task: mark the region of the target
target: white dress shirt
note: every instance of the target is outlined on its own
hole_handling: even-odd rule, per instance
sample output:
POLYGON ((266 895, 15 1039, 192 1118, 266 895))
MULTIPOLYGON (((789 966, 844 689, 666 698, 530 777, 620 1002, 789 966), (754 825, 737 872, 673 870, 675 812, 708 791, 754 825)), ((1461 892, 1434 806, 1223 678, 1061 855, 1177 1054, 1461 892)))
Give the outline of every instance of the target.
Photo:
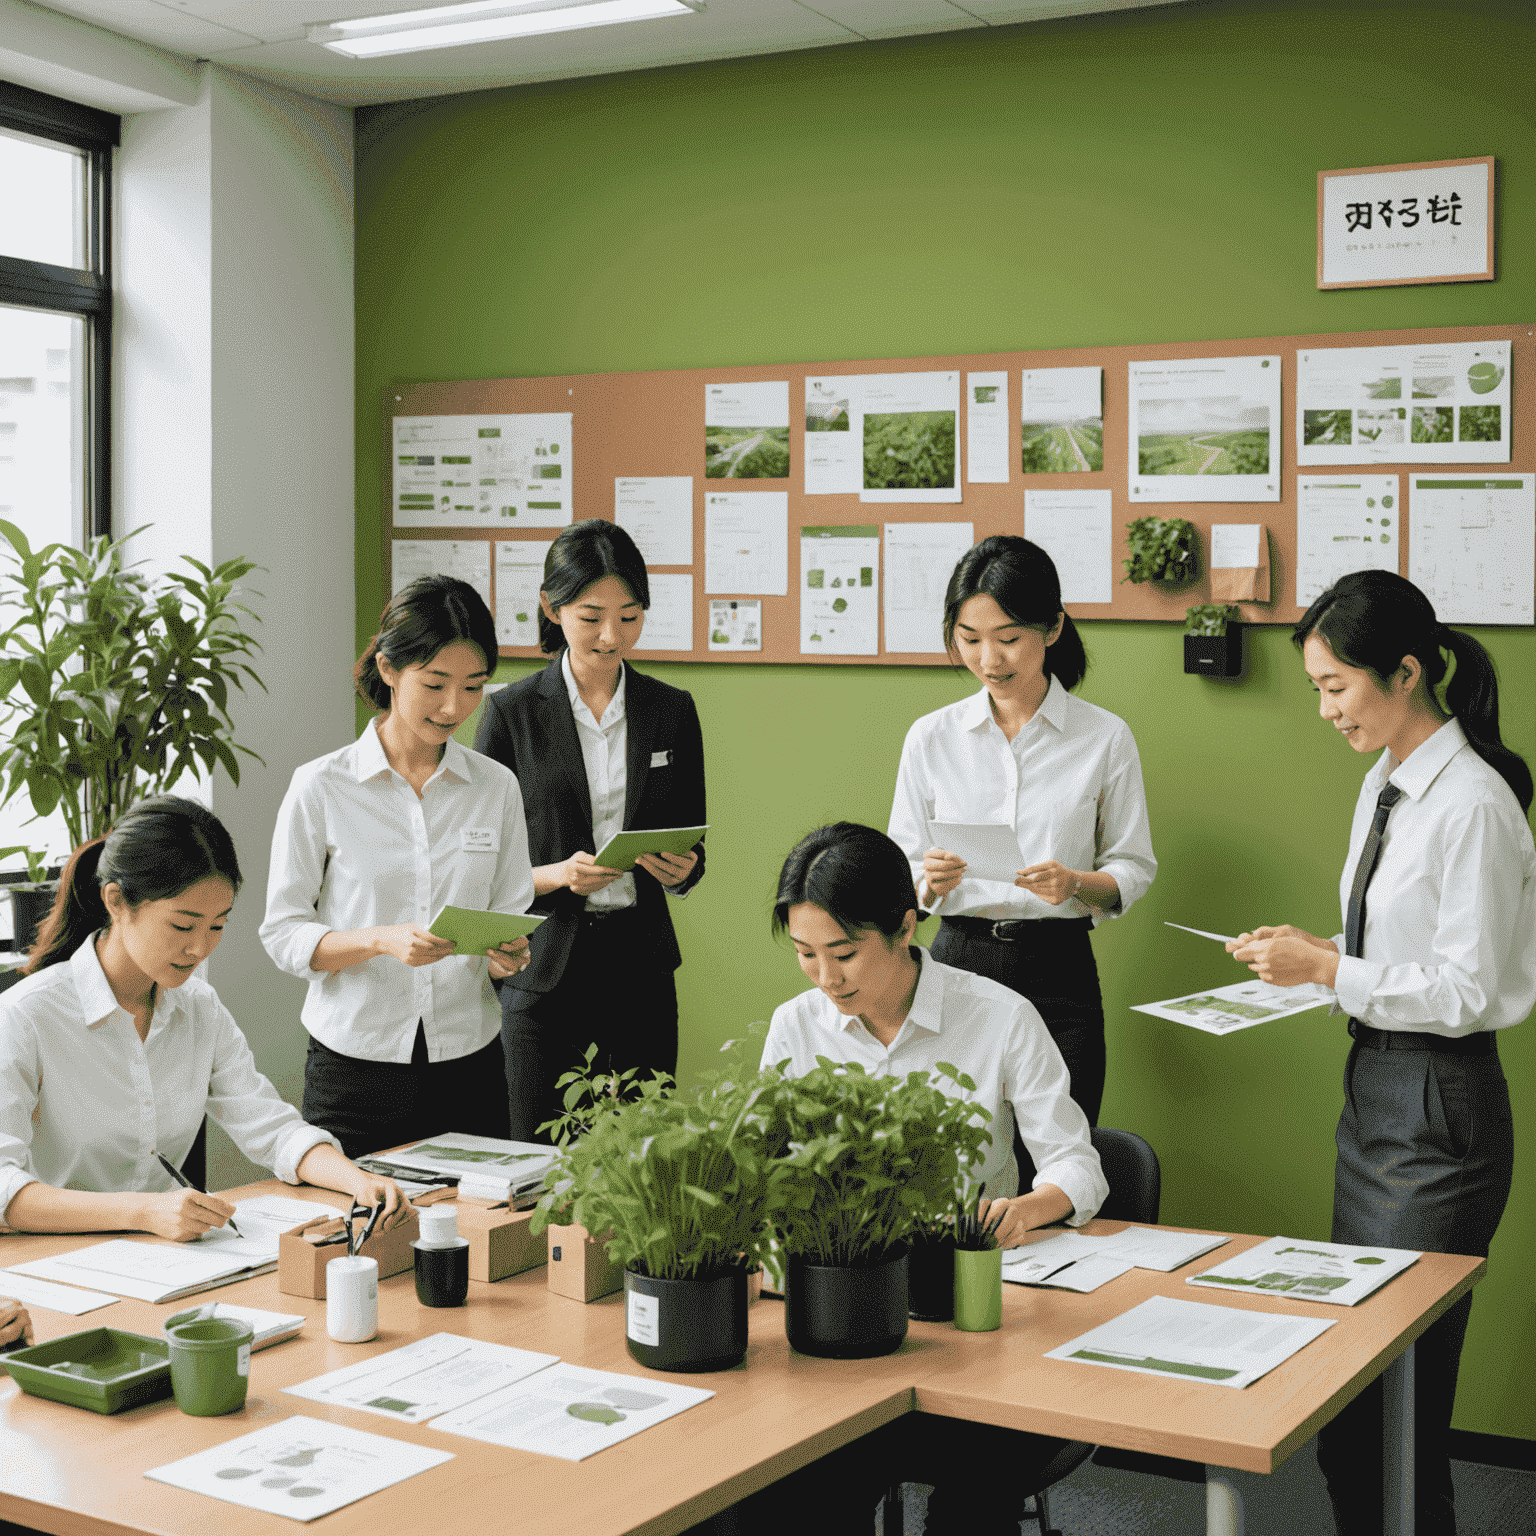
POLYGON ((68 959, 24 980, 0 997, 0 1217, 20 1189, 31 1182, 95 1192, 164 1191, 176 1185, 153 1155, 157 1150, 178 1167, 192 1147, 205 1113, 225 1129, 245 1156, 297 1184, 297 1165, 316 1144, 339 1145, 331 1135, 306 1123, 257 1070, 248 1043, 210 985, 196 976, 157 996, 148 1035, 141 1043, 132 1016, 119 1006, 99 963, 93 936, 68 959))
MULTIPOLYGON (((1346 914, 1355 870, 1375 813, 1377 798, 1388 780, 1404 792, 1387 819, 1380 857, 1366 892, 1361 957, 1341 957, 1334 989, 1338 1008, 1376 1029, 1458 1035, 1510 1027, 1526 1019, 1536 1002, 1536 853, 1529 824, 1507 782, 1471 748, 1458 721, 1451 719, 1401 763, 1385 750, 1364 780, 1353 820, 1349 853, 1340 881, 1341 907, 1346 914)), ((1333 939, 1342 956, 1346 945, 1342 933, 1333 939)))
POLYGON ((355 743, 298 768, 279 810, 273 840, 263 944, 278 967, 310 983, 301 1018, 309 1033, 336 1052, 363 1060, 409 1064, 418 1021, 422 1022, 431 1062, 458 1059, 486 1046, 500 1031, 500 1010, 484 955, 452 955, 429 966, 410 968, 388 954, 334 973, 309 968, 316 946, 327 933, 406 923, 428 924, 444 904, 503 913, 526 913, 534 894, 522 800, 516 777, 508 768, 451 740, 421 796, 390 767, 372 721, 355 743))
POLYGON ((1091 1220, 1109 1193, 1084 1113, 1069 1095, 1069 1073, 1037 1010, 1026 999, 990 979, 945 965, 914 945, 921 972, 909 1016, 888 1048, 855 1017, 847 1017, 816 987, 779 1006, 773 1014, 761 1062, 765 1069, 787 1060, 791 1078, 813 1070, 818 1056, 861 1064, 871 1076, 904 1076, 913 1071, 933 1072, 942 1061, 976 1081, 976 1092, 966 1092, 948 1078, 934 1079, 945 1092, 979 1104, 991 1113, 990 1142, 970 1177, 986 1184, 988 1196, 1011 1197, 1018 1192, 1019 1170, 1013 1151, 1014 1122, 1038 1169, 1033 1187, 1048 1183, 1060 1188, 1073 1203, 1072 1226, 1091 1220))
MULTIPOLYGON (((572 709, 586 773, 593 822, 594 852, 600 852, 611 837, 623 830, 627 789, 626 669, 621 663, 617 688, 599 720, 582 699, 572 671, 568 649, 562 652, 561 667, 572 709)), ((587 898, 584 909, 590 912, 612 911, 635 905, 636 895, 633 872, 627 872, 587 898)))
POLYGON ((914 883, 921 882, 923 853, 942 843, 930 827, 933 822, 1010 825, 1016 832, 1022 856, 1019 868, 1053 859, 1071 869, 1100 871, 1113 876, 1121 892, 1118 908, 1104 913, 1073 897, 1057 906, 1013 884, 967 876, 929 909, 944 916, 972 916, 997 920, 1093 918, 1095 924, 1126 912, 1151 884, 1156 871, 1139 756, 1130 728, 1116 715, 1072 695, 1053 677, 1039 710, 1010 742, 994 719, 987 690, 918 719, 906 733, 888 832, 912 862, 914 883))

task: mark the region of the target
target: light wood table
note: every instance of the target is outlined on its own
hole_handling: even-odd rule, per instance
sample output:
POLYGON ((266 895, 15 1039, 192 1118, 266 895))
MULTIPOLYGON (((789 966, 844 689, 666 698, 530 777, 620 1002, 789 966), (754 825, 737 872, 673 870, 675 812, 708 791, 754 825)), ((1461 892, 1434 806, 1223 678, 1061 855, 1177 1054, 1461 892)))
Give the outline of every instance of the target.
MULTIPOLYGON (((750 1349, 743 1368, 685 1379, 715 1391, 713 1399, 586 1461, 572 1464, 284 1395, 281 1389, 438 1330, 555 1354, 572 1363, 643 1376, 624 1344, 621 1296, 586 1305, 548 1294, 542 1268, 491 1285, 471 1284, 469 1304, 459 1310, 420 1307, 409 1272, 380 1282, 380 1335, 364 1346, 336 1344, 325 1335, 324 1303, 279 1294, 274 1274, 222 1288, 216 1298, 308 1316, 302 1336, 254 1354, 247 1406, 226 1418, 187 1418, 169 1401, 105 1418, 23 1395, 9 1380, 0 1384, 0 1518, 54 1536, 182 1536, 215 1528, 224 1536, 278 1536, 293 1523, 146 1480, 143 1472, 298 1413, 453 1452, 454 1460, 325 1517, 326 1536, 364 1536, 416 1529, 477 1530, 510 1522, 522 1534, 669 1536, 914 1408, 1208 1463, 1208 1529, 1223 1536, 1240 1531, 1241 1509, 1222 1468, 1270 1472, 1381 1371, 1482 1275, 1482 1260, 1429 1256, 1356 1309, 1224 1294, 1219 1304, 1335 1317, 1337 1326, 1257 1384, 1240 1392, 1046 1360, 1041 1354, 1155 1293, 1213 1300, 1182 1285, 1184 1276, 1135 1271, 1089 1296, 1005 1286, 1003 1329, 970 1336, 945 1325, 915 1323, 900 1352, 863 1363, 815 1360, 788 1351, 780 1303, 763 1300, 750 1309, 750 1349)), ((81 1318, 35 1313, 39 1339, 103 1325, 157 1335, 165 1318, 189 1302, 153 1305, 126 1300, 81 1318)), ((88 1238, 0 1236, 0 1263, 13 1264, 76 1247, 88 1238)), ((336 1197, 271 1183, 236 1191, 239 1196, 276 1191, 326 1204, 336 1197)), ((1088 1233, 1119 1231, 1121 1223, 1095 1222, 1088 1233)))

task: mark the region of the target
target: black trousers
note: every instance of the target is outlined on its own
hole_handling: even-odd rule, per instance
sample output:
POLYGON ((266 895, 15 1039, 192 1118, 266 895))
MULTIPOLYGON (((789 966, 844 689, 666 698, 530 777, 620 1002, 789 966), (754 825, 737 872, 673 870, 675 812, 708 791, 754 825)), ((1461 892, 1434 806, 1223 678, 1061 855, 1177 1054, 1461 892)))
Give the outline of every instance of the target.
POLYGON ((347 1057, 311 1037, 306 1058, 302 1112, 306 1121, 335 1135, 350 1159, 452 1130, 496 1137, 507 1136, 506 1102, 502 1090, 502 1048, 499 1038, 465 1057, 430 1063, 423 1026, 418 1025, 410 1064, 384 1063, 347 1057))
POLYGON ((676 1072, 678 1043, 676 990, 673 970, 656 956, 639 913, 633 907, 607 916, 583 916, 560 981, 549 993, 529 993, 506 983, 501 989, 505 1087, 511 1136, 517 1140, 548 1141, 550 1133, 538 1127, 564 1113, 563 1094, 554 1086, 561 1075, 579 1066, 589 1045, 597 1046, 594 1069, 604 1071, 676 1072))
MULTIPOLYGON (((1485 1256, 1507 1201, 1512 1177, 1513 1133, 1507 1085, 1496 1053, 1458 1056, 1422 1050, 1376 1050, 1355 1043, 1346 1062, 1344 1107, 1338 1128, 1332 1239, 1352 1244, 1485 1256)), ((1420 1337, 1415 1346, 1415 1498, 1417 1536, 1453 1536, 1456 1530, 1448 1442, 1460 1357, 1472 1300, 1469 1294, 1420 1337)), ((1379 1381, 1362 1393, 1318 1435, 1318 1460, 1328 1484, 1338 1536, 1378 1536, 1383 1528, 1383 1391, 1379 1381)))

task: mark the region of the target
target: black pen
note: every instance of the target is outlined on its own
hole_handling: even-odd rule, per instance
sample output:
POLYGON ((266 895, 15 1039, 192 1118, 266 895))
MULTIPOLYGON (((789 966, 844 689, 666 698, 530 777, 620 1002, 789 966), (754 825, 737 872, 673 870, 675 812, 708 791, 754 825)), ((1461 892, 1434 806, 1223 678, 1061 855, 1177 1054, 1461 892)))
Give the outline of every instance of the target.
POLYGON ((359 1251, 366 1244, 385 1208, 385 1202, 381 1200, 374 1209, 364 1229, 358 1244, 359 1251))
POLYGON ((361 1239, 354 1240, 356 1231, 355 1223, 359 1217, 367 1214, 367 1209, 354 1199, 347 1218, 348 1248, 348 1257, 356 1256, 361 1245, 361 1239))
MULTIPOLYGON (((183 1188, 196 1189, 195 1185, 183 1175, 181 1171, 160 1153, 156 1150, 153 1154, 168 1174, 183 1188)), ((236 1236, 243 1239, 243 1236, 231 1216, 227 1223, 236 1236)))

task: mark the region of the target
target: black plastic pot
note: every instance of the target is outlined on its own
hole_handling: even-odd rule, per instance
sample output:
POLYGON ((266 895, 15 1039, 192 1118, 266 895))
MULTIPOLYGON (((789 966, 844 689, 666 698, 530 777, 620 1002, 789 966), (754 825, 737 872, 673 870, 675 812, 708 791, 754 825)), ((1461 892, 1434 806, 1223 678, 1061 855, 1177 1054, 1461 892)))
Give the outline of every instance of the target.
POLYGON ((1184 670, 1186 674, 1229 678, 1241 676, 1243 659, 1242 625, 1235 621, 1228 623, 1227 633, 1220 636, 1186 634, 1183 638, 1184 654, 1184 670))
POLYGON ((788 1258, 786 1278, 786 1333, 791 1347, 799 1353, 826 1358, 861 1359, 893 1353, 905 1339, 908 1327, 908 1251, 905 1246, 875 1263, 856 1266, 821 1266, 792 1255, 788 1258))
POLYGON ((24 953, 30 949, 55 900, 58 888, 56 882, 12 884, 9 888, 12 904, 13 932, 12 949, 18 953, 24 953))
POLYGON ((682 1373, 723 1371, 742 1362, 747 1348, 748 1271, 737 1266, 709 1277, 693 1279, 659 1279, 625 1270, 626 1342, 630 1353, 642 1366, 657 1370, 682 1373))
POLYGON ((954 1315, 954 1260, 955 1246, 952 1238, 916 1238, 911 1245, 908 1265, 909 1317, 923 1321, 951 1321, 954 1315))

